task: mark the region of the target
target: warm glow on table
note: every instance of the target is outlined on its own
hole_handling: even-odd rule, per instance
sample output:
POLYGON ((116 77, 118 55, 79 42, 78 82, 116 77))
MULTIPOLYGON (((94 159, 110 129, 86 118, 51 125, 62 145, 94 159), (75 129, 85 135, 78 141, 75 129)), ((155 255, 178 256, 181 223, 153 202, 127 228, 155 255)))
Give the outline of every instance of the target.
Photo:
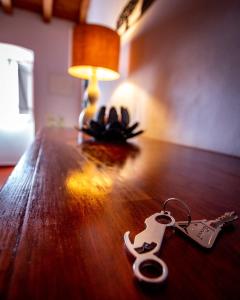
POLYGON ((103 197, 107 195, 111 190, 112 184, 113 184, 112 180, 109 176, 104 174, 97 170, 96 166, 90 163, 87 163, 82 170, 78 170, 72 171, 66 179, 66 186, 68 191, 76 196, 81 197, 89 196, 94 197, 103 197))

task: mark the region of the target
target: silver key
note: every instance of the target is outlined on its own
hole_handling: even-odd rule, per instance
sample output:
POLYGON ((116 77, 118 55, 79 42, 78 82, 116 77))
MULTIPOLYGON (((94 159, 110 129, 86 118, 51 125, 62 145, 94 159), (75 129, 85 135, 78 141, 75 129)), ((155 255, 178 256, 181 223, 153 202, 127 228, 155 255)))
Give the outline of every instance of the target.
POLYGON ((186 221, 181 221, 175 222, 175 227, 189 237, 199 244, 203 247, 207 248, 211 248, 213 245, 216 239, 224 224, 231 222, 237 219, 238 217, 236 213, 234 212, 226 212, 224 215, 214 220, 206 221, 208 220, 199 220, 191 221, 191 222, 188 227, 188 222, 186 221))

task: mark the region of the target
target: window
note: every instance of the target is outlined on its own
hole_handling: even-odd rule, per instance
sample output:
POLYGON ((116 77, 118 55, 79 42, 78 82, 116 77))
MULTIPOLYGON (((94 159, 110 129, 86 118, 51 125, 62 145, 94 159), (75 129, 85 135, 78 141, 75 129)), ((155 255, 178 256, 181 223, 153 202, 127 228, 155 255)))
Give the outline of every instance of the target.
POLYGON ((0 43, 0 165, 14 165, 18 160, 33 140, 35 130, 33 112, 33 69, 34 55, 33 51, 13 45, 0 43))
POLYGON ((34 56, 33 51, 12 45, 0 43, 0 128, 11 130, 16 130, 20 127, 27 124, 27 122, 33 121, 33 114, 32 110, 33 104, 33 64, 34 56))

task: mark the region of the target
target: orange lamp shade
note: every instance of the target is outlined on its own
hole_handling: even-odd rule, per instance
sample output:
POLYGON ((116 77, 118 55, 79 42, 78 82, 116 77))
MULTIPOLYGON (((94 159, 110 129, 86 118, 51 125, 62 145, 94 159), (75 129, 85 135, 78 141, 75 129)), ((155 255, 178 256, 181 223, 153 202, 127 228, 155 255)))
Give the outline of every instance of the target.
POLYGON ((73 33, 72 58, 72 62, 71 66, 68 70, 69 74, 75 77, 86 79, 92 78, 93 74, 97 77, 98 80, 114 80, 119 78, 118 67, 119 60, 120 38, 117 32, 103 26, 92 24, 88 24, 84 23, 75 26, 73 33))

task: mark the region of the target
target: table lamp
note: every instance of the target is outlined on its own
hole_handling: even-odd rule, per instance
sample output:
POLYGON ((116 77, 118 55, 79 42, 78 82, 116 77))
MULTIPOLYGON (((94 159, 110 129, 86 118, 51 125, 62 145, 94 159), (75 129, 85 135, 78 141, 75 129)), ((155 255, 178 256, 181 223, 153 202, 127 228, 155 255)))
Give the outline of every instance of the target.
POLYGON ((90 80, 86 91, 87 93, 87 104, 80 114, 79 119, 79 125, 81 129, 84 125, 88 125, 89 121, 93 118, 96 111, 96 104, 98 97, 99 99, 100 91, 98 85, 98 80, 108 81, 109 80, 114 80, 119 78, 118 67, 120 43, 120 38, 117 32, 109 28, 99 25, 83 23, 82 24, 76 25, 73 31, 72 59, 72 63, 67 72, 72 76, 88 80, 90 80))

